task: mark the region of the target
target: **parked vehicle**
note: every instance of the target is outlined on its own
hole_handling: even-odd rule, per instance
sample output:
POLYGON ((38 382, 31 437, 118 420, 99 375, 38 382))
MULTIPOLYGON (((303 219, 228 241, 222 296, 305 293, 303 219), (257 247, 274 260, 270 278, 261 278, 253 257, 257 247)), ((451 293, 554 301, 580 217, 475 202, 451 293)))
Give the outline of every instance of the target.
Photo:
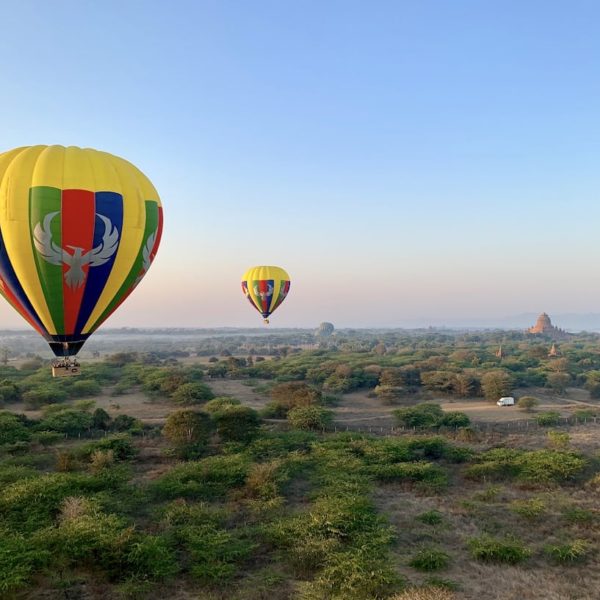
POLYGON ((498 407, 499 406, 512 406, 516 403, 514 397, 501 397, 497 402, 498 407))

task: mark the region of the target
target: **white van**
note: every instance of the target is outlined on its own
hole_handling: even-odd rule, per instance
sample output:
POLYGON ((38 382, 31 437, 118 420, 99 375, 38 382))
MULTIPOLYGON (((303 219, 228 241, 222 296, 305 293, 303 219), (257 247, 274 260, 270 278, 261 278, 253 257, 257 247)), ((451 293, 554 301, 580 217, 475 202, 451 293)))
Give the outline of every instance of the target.
POLYGON ((497 401, 497 405, 500 406, 511 406, 515 404, 515 400, 514 397, 502 397, 497 401))

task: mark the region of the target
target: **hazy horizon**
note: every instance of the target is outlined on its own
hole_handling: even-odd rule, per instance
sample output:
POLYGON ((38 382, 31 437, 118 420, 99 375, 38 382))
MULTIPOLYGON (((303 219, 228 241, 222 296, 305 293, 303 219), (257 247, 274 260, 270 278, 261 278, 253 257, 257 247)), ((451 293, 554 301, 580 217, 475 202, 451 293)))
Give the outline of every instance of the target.
MULTIPOLYGON (((87 5, 66 0, 54 3, 10 2, 0 46, 6 59, 0 102, 4 149, 43 142, 91 146, 121 155, 140 167, 156 185, 164 205, 165 226, 162 245, 147 277, 105 326, 260 326, 260 317, 242 296, 238 280, 253 263, 285 266, 292 278, 290 295, 271 320, 276 327, 312 326, 324 320, 355 328, 501 319, 503 315, 589 313, 600 311, 600 278, 594 277, 600 254, 596 240, 600 209, 598 83, 600 6, 585 4, 438 2, 407 3, 381 2, 222 3, 182 1, 172 5, 107 2, 87 5)), ((21 317, 1 302, 0 321, 5 326, 21 325, 21 317)))

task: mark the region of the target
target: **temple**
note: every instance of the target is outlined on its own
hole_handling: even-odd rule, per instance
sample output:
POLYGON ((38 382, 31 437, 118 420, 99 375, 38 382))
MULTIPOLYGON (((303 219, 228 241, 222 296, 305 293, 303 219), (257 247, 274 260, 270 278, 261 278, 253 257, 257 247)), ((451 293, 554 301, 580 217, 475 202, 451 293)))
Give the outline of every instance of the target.
POLYGON ((550 317, 544 312, 538 318, 535 325, 527 330, 527 333, 549 336, 556 340, 568 338, 569 334, 565 331, 552 325, 550 317))

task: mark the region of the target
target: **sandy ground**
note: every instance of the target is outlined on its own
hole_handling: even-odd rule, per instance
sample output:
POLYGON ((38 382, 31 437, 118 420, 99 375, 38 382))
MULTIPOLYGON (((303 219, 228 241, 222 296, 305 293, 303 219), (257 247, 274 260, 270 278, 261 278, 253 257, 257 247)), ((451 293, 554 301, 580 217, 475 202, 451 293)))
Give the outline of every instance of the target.
MULTIPOLYGON (((250 380, 216 379, 204 380, 211 388, 216 396, 230 396, 238 399, 243 404, 257 410, 264 408, 271 399, 266 395, 255 392, 248 384, 250 380)), ((264 381, 258 380, 252 380, 253 387, 265 383, 264 381)))
MULTIPOLYGON (((153 424, 162 424, 170 413, 178 408, 177 406, 165 399, 149 399, 142 391, 138 390, 131 393, 117 396, 110 395, 109 390, 105 390, 105 393, 99 396, 84 399, 95 402, 95 408, 103 408, 113 417, 124 414, 137 418, 145 422, 153 424)), ((39 410, 28 410, 21 402, 7 407, 13 412, 22 413, 31 418, 40 418, 43 412, 39 410)))

